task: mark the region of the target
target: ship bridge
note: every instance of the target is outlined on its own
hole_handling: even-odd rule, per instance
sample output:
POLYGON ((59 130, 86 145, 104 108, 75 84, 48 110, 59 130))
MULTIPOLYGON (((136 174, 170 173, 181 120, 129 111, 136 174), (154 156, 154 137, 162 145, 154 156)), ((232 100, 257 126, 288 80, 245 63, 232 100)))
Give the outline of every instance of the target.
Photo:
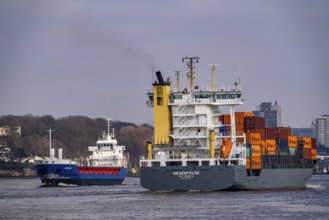
POLYGON ((237 91, 233 90, 227 91, 221 90, 219 91, 196 91, 191 93, 177 92, 172 92, 170 96, 170 100, 169 105, 195 104, 197 105, 200 104, 218 105, 225 106, 235 105, 239 105, 243 104, 243 100, 241 99, 242 93, 242 91, 237 91))

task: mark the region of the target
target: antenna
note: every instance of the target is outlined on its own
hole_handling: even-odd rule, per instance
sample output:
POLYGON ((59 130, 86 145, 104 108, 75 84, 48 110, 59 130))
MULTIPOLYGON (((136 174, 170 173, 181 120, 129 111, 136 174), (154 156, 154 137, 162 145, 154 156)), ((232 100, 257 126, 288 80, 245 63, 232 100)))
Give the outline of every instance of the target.
POLYGON ((215 72, 216 66, 220 66, 222 64, 208 64, 206 65, 211 66, 212 72, 212 91, 215 91, 215 72))
POLYGON ((154 70, 154 66, 153 59, 151 56, 151 79, 153 84, 154 80, 154 74, 153 76, 154 70))
POLYGON ((194 69, 193 62, 195 59, 198 64, 199 57, 186 57, 188 56, 184 57, 183 56, 182 61, 183 63, 187 63, 187 67, 189 67, 189 73, 187 75, 188 79, 189 77, 190 83, 190 91, 193 92, 194 90, 194 69))
POLYGON ((52 132, 55 132, 57 130, 52 130, 51 128, 48 130, 49 134, 49 152, 50 156, 48 157, 52 158, 53 154, 52 156, 51 150, 52 148, 51 144, 51 140, 52 136, 51 137, 52 132))
POLYGON ((112 119, 108 118, 108 136, 110 136, 110 126, 111 120, 112 119))
POLYGON ((180 91, 180 84, 179 73, 182 71, 175 71, 176 73, 175 72, 176 78, 177 91, 180 91))

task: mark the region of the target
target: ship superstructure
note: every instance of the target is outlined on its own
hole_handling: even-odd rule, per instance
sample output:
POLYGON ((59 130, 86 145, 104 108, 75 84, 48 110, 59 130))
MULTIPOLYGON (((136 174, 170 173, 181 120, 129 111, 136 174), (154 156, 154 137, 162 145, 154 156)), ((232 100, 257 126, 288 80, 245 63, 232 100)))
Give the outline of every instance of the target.
MULTIPOLYGON (((258 163, 264 163, 269 158, 259 159, 265 155, 269 156, 266 151, 263 156, 259 150, 263 149, 257 141, 257 133, 248 133, 238 127, 237 122, 253 114, 243 113, 243 118, 235 110, 236 106, 243 104, 242 95, 242 89, 240 80, 230 87, 224 88, 216 88, 214 78, 216 65, 212 64, 212 89, 201 90, 194 83, 195 76, 194 63, 199 61, 199 57, 185 57, 181 60, 188 65, 190 87, 179 91, 179 84, 176 91, 172 91, 170 81, 164 81, 161 72, 156 73, 158 81, 153 82, 153 90, 147 93, 149 98, 147 105, 154 108, 154 139, 148 143, 148 156, 140 160, 141 172, 141 186, 152 191, 191 190, 212 190, 258 188, 290 187, 298 187, 303 186, 312 173, 312 164, 299 173, 304 173, 301 178, 288 183, 267 185, 260 182, 261 174, 268 173, 258 163), (230 112, 225 117, 221 109, 225 109, 230 112), (260 185, 253 185, 254 177, 260 185)), ((304 165, 299 167, 306 168, 304 165)))

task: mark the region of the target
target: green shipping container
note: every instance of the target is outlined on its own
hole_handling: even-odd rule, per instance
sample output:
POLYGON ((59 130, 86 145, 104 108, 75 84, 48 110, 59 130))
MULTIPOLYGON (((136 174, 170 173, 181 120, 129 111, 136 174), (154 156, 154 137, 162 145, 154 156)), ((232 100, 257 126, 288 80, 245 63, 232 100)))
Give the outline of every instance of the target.
POLYGON ((289 148, 290 154, 291 155, 295 155, 296 151, 296 148, 289 148))
POLYGON ((246 157, 249 158, 250 158, 250 148, 248 146, 246 149, 246 157))

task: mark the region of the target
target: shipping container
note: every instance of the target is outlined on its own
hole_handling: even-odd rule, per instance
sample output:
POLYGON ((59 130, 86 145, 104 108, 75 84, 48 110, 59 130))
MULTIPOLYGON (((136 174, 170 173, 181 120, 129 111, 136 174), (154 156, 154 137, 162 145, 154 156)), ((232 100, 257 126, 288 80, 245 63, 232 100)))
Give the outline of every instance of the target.
POLYGON ((250 169, 250 158, 247 158, 246 161, 246 169, 250 169))
POLYGON ((276 155, 277 153, 276 154, 276 149, 274 150, 268 150, 267 153, 269 155, 276 155))
MULTIPOLYGON (((258 158, 252 158, 251 168, 253 169, 260 170, 262 167, 261 159, 260 157, 258 158)), ((250 158, 247 158, 246 163, 246 169, 250 169, 250 158)))
POLYGON ((311 149, 311 159, 313 160, 317 160, 317 156, 316 153, 317 155, 316 151, 317 153, 316 149, 311 149))
POLYGON ((276 127, 275 134, 275 139, 278 140, 288 140, 288 136, 291 136, 292 130, 290 127, 278 127, 277 129, 276 127))
POLYGON ((252 158, 256 158, 261 157, 261 145, 257 144, 247 144, 246 151, 246 157, 249 158, 250 158, 250 153, 251 151, 251 154, 252 158), (250 146, 251 146, 251 150, 250 151, 250 146))
POLYGON ((260 144, 260 134, 258 133, 246 133, 246 141, 247 143, 260 144))
POLYGON ((291 147, 297 147, 298 142, 297 141, 297 136, 288 136, 288 146, 291 147))
POLYGON ((310 159, 311 161, 312 157, 312 149, 310 148, 304 148, 303 151, 303 158, 306 159, 310 159))
POLYGON ((266 146, 266 147, 268 154, 272 155, 276 154, 276 141, 274 140, 265 140, 266 146))
POLYGON ((259 133, 260 135, 260 140, 265 140, 266 139, 265 136, 265 129, 257 129, 256 128, 255 133, 259 133))
POLYGON ((278 148, 280 152, 280 155, 288 155, 289 149, 288 145, 288 141, 286 140, 281 140, 277 141, 278 148))
MULTIPOLYGON (((243 125, 244 123, 244 118, 248 116, 254 116, 254 113, 252 112, 235 112, 235 124, 239 124, 243 125)), ((224 116, 223 114, 223 124, 229 124, 231 123, 230 116, 229 114, 225 114, 224 116)))
POLYGON ((296 147, 289 147, 290 156, 291 155, 295 155, 296 151, 296 147))
POLYGON ((264 129, 265 127, 265 119, 264 117, 248 116, 244 118, 245 131, 246 130, 251 130, 260 129, 264 129))
POLYGON ((298 141, 303 143, 304 148, 311 149, 311 138, 301 137, 297 139, 299 140, 298 141))
POLYGON ((244 125, 238 124, 236 124, 236 131, 244 132, 244 125))
POLYGON ((252 158, 256 158, 261 157, 261 146, 259 144, 255 145, 257 144, 252 144, 252 158))
POLYGON ((221 135, 224 136, 229 135, 228 131, 229 133, 229 126, 221 126, 223 127, 219 127, 218 131, 220 136, 221 135))
POLYGON ((221 116, 218 116, 218 122, 222 123, 223 125, 224 123, 224 119, 223 121, 224 116, 223 115, 219 115, 221 116))
POLYGON ((311 140, 311 147, 312 149, 316 149, 316 140, 317 139, 313 138, 311 140))
POLYGON ((261 140, 260 143, 262 155, 266 154, 266 144, 265 140, 261 140))
POLYGON ((273 140, 277 138, 275 138, 276 128, 270 127, 266 127, 265 130, 265 139, 273 140))
POLYGON ((222 115, 223 117, 223 124, 229 125, 230 123, 230 115, 228 114, 222 115))
MULTIPOLYGON (((238 124, 236 124, 235 127, 237 133, 242 134, 244 133, 244 125, 238 124)), ((231 132, 231 128, 229 125, 228 130, 230 132, 231 132)))
POLYGON ((241 125, 242 124, 243 126, 244 122, 244 112, 236 112, 235 115, 235 122, 236 124, 240 124, 241 125))

